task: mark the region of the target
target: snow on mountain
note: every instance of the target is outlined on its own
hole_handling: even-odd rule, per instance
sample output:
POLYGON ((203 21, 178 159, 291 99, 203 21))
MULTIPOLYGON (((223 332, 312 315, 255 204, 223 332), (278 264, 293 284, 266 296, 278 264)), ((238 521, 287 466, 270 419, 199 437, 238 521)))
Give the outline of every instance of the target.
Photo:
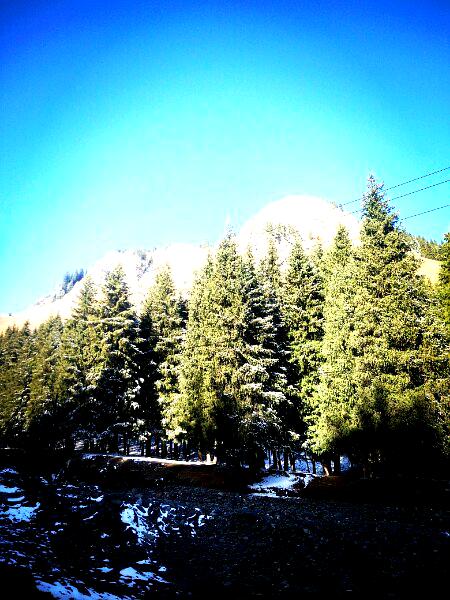
MULTIPOLYGON (((206 260, 208 253, 208 247, 187 244, 174 244, 167 247, 150 250, 140 250, 110 251, 94 264, 87 273, 99 287, 103 284, 107 272, 112 270, 120 264, 123 268, 133 304, 139 309, 159 270, 168 264, 171 268, 174 282, 181 294, 186 295, 190 288, 196 271, 202 267, 206 260)), ((28 321, 33 327, 43 322, 51 316, 58 314, 64 319, 70 316, 72 310, 76 303, 83 284, 83 279, 75 284, 69 292, 61 296, 60 289, 46 297, 41 299, 30 307, 13 315, 0 315, 0 331, 11 325, 21 326, 28 321)))
MULTIPOLYGON (((243 254, 251 245, 256 259, 260 259, 266 252, 269 235, 273 235, 277 243, 280 258, 284 262, 292 246, 293 232, 299 234, 306 252, 311 251, 318 242, 325 248, 330 245, 340 224, 346 226, 354 244, 359 244, 359 222, 353 215, 318 197, 302 195, 290 195, 267 205, 243 225, 236 238, 240 249, 243 254), (272 234, 268 233, 268 225, 272 226, 272 234)), ((87 274, 91 276, 96 284, 101 286, 107 272, 113 269, 120 263, 123 267, 133 303, 138 310, 158 272, 165 264, 170 266, 176 287, 185 297, 191 288, 195 273, 205 264, 208 253, 215 250, 204 246, 191 244, 175 243, 169 246, 150 250, 138 250, 110 251, 88 269, 87 274)), ((10 325, 22 326, 28 320, 33 328, 52 316, 58 314, 64 319, 68 317, 77 301, 83 282, 79 280, 66 294, 61 287, 24 310, 11 315, 0 314, 0 332, 10 325)), ((434 282, 438 279, 439 263, 424 258, 420 272, 434 282)))
MULTIPOLYGON (((237 236, 237 240, 242 253, 251 245, 257 258, 261 258, 266 251, 268 238, 267 227, 270 223, 276 228, 280 226, 292 230, 297 230, 307 251, 311 250, 319 240, 326 248, 331 242, 340 223, 348 228, 352 240, 357 244, 359 231, 359 223, 355 217, 342 211, 322 198, 291 195, 269 204, 244 224, 237 236)), ((195 273, 204 265, 210 248, 188 244, 176 243, 169 246, 152 250, 138 250, 110 251, 88 269, 87 273, 99 286, 103 283, 106 273, 121 264, 124 270, 134 305, 139 308, 155 278, 156 273, 167 263, 171 268, 175 284, 180 293, 186 295, 191 287, 195 273)), ((68 318, 76 302, 83 282, 79 281, 66 295, 59 289, 26 309, 13 315, 0 315, 0 331, 13 324, 21 326, 28 320, 33 327, 43 322, 52 315, 58 314, 63 318, 68 318)), ((282 259, 288 254, 292 241, 285 241, 290 235, 278 236, 279 253, 282 259)))
POLYGON ((355 244, 359 242, 359 222, 353 215, 338 208, 329 202, 319 197, 303 195, 290 195, 267 205, 243 225, 238 237, 240 248, 244 251, 249 245, 253 248, 257 258, 261 258, 265 254, 269 237, 267 233, 268 225, 279 226, 288 234, 278 237, 278 247, 281 259, 285 259, 289 252, 292 244, 289 234, 289 229, 299 232, 304 249, 309 252, 319 243, 325 248, 331 244, 339 225, 343 225, 347 227, 350 237, 355 244))

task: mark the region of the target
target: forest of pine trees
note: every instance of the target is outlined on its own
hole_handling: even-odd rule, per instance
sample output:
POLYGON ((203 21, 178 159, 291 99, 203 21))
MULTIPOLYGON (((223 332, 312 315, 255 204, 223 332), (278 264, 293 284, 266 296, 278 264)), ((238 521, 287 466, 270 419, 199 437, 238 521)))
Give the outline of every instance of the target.
POLYGON ((29 326, 8 328, 0 337, 0 435, 2 446, 70 449, 82 445, 87 451, 129 452, 131 443, 139 442, 142 454, 177 458, 213 456, 226 464, 262 467, 266 458, 277 468, 288 469, 301 453, 322 462, 327 472, 340 470, 340 456, 347 455, 352 464, 373 473, 431 471, 448 460, 449 444, 450 239, 447 233, 440 252, 442 263, 439 285, 433 287, 419 272, 411 237, 404 231, 376 181, 370 177, 364 203, 360 245, 354 247, 345 228, 340 226, 331 248, 306 255, 299 237, 291 234, 291 253, 282 270, 274 239, 269 239, 267 255, 257 264, 250 249, 242 257, 232 234, 228 234, 197 276, 188 301, 178 296, 168 267, 158 274, 138 315, 132 304, 122 268, 108 272, 101 290, 86 275, 76 308, 66 323, 54 316, 32 332, 29 326))

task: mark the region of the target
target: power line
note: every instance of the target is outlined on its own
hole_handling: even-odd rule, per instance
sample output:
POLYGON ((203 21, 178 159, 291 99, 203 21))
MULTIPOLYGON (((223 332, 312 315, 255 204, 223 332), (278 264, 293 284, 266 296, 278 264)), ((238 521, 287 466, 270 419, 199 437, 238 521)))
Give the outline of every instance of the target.
POLYGON ((386 191, 391 190, 395 188, 400 187, 407 184, 427 177, 447 170, 450 169, 450 166, 445 168, 414 178, 402 183, 391 186, 384 191, 386 191))
POLYGON ((449 179, 442 181, 411 192, 392 198, 390 200, 394 200, 408 196, 412 194, 417 193, 430 188, 434 187, 450 182, 450 179, 449 179))
POLYGON ((450 207, 450 204, 448 204, 438 207, 412 215, 410 215, 401 219, 402 221, 415 217, 432 212, 448 207, 450 207))
MULTIPOLYGON (((434 171, 409 180, 389 187, 383 191, 388 191, 408 184, 415 181, 443 172, 450 169, 450 166, 434 171)), ((341 207, 357 202, 363 199, 365 197, 363 196, 354 200, 343 203, 339 203, 338 206, 341 207)))
MULTIPOLYGON (((391 198, 391 200, 394 200, 402 198, 431 188, 450 182, 450 179, 448 179, 416 190, 391 198)), ((364 209, 359 209, 357 210, 353 211, 349 214, 356 214, 364 211, 364 209)))

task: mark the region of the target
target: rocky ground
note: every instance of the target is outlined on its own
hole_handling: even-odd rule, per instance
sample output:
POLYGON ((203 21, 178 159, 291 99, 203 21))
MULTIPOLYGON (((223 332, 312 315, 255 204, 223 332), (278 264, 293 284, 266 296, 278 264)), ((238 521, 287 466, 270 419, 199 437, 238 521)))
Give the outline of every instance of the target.
MULTIPOLYGON (((263 496, 245 492, 240 479, 238 486, 224 486, 223 482, 237 483, 219 471, 211 478, 212 471, 201 469, 193 474, 188 468, 181 478, 174 468, 167 477, 160 467, 146 467, 144 483, 142 479, 142 470, 113 461, 100 482, 102 502, 92 501, 90 506, 74 510, 83 500, 72 498, 64 511, 65 526, 50 547, 54 559, 57 555, 59 566, 79 562, 78 572, 87 572, 90 552, 99 538, 104 548, 96 548, 96 559, 108 548, 109 555, 122 567, 140 558, 141 547, 133 549, 140 507, 154 507, 151 549, 150 553, 164 569, 163 576, 170 583, 136 588, 126 598, 202 598, 227 597, 236 599, 258 597, 284 598, 323 597, 401 598, 406 597, 440 598, 446 596, 450 550, 450 516, 445 482, 396 482, 356 481, 345 478, 317 478, 305 490, 279 490, 280 496, 263 496), (124 519, 117 518, 128 502, 130 507, 130 528, 124 533, 124 519), (111 533, 103 540, 102 530, 111 533), (119 474, 115 479, 109 471, 119 474), (205 486, 207 481, 216 487, 205 486)), ((31 574, 17 565, 0 566, 3 598, 46 596, 37 592, 31 574)), ((83 490, 84 484, 79 467, 66 470, 61 477, 71 476, 62 487, 73 494, 74 482, 83 490)), ((82 475, 92 478, 100 465, 95 462, 82 475)), ((51 503, 45 517, 52 521, 51 503)), ((62 504, 55 505, 62 515, 62 504)), ((81 597, 67 595, 60 598, 81 597)), ((50 496, 50 485, 45 493, 50 496)))
POLYGON ((230 597, 318 597, 323 595, 389 598, 404 597, 413 592, 428 598, 438 598, 438 590, 446 588, 450 553, 450 523, 448 513, 442 508, 405 506, 401 507, 284 497, 270 498, 195 488, 174 488, 158 491, 167 503, 183 501, 214 517, 206 522, 199 535, 163 549, 166 565, 176 573, 178 585, 186 595, 201 596, 209 591, 212 597, 218 590, 225 589, 230 597))

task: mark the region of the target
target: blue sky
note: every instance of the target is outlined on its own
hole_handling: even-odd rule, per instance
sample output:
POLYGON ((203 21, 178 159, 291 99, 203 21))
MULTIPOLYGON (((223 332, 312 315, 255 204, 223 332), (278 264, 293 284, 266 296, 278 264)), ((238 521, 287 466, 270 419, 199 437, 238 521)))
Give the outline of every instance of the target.
MULTIPOLYGON (((118 248, 150 248, 175 241, 192 242, 216 241, 228 215, 236 228, 266 203, 288 194, 313 194, 341 203, 361 195, 369 171, 391 185, 450 165, 450 44, 450 10, 448 2, 427 1, 321 2, 247 2, 53 1, 0 1, 0 312, 17 311, 52 289, 66 271, 88 266, 108 250, 118 248)), ((450 183, 394 202, 403 217, 449 202, 450 183)), ((448 228, 450 210, 446 209, 405 222, 409 230, 439 240, 448 228)), ((450 171, 399 189, 394 196, 449 178, 450 171)))

